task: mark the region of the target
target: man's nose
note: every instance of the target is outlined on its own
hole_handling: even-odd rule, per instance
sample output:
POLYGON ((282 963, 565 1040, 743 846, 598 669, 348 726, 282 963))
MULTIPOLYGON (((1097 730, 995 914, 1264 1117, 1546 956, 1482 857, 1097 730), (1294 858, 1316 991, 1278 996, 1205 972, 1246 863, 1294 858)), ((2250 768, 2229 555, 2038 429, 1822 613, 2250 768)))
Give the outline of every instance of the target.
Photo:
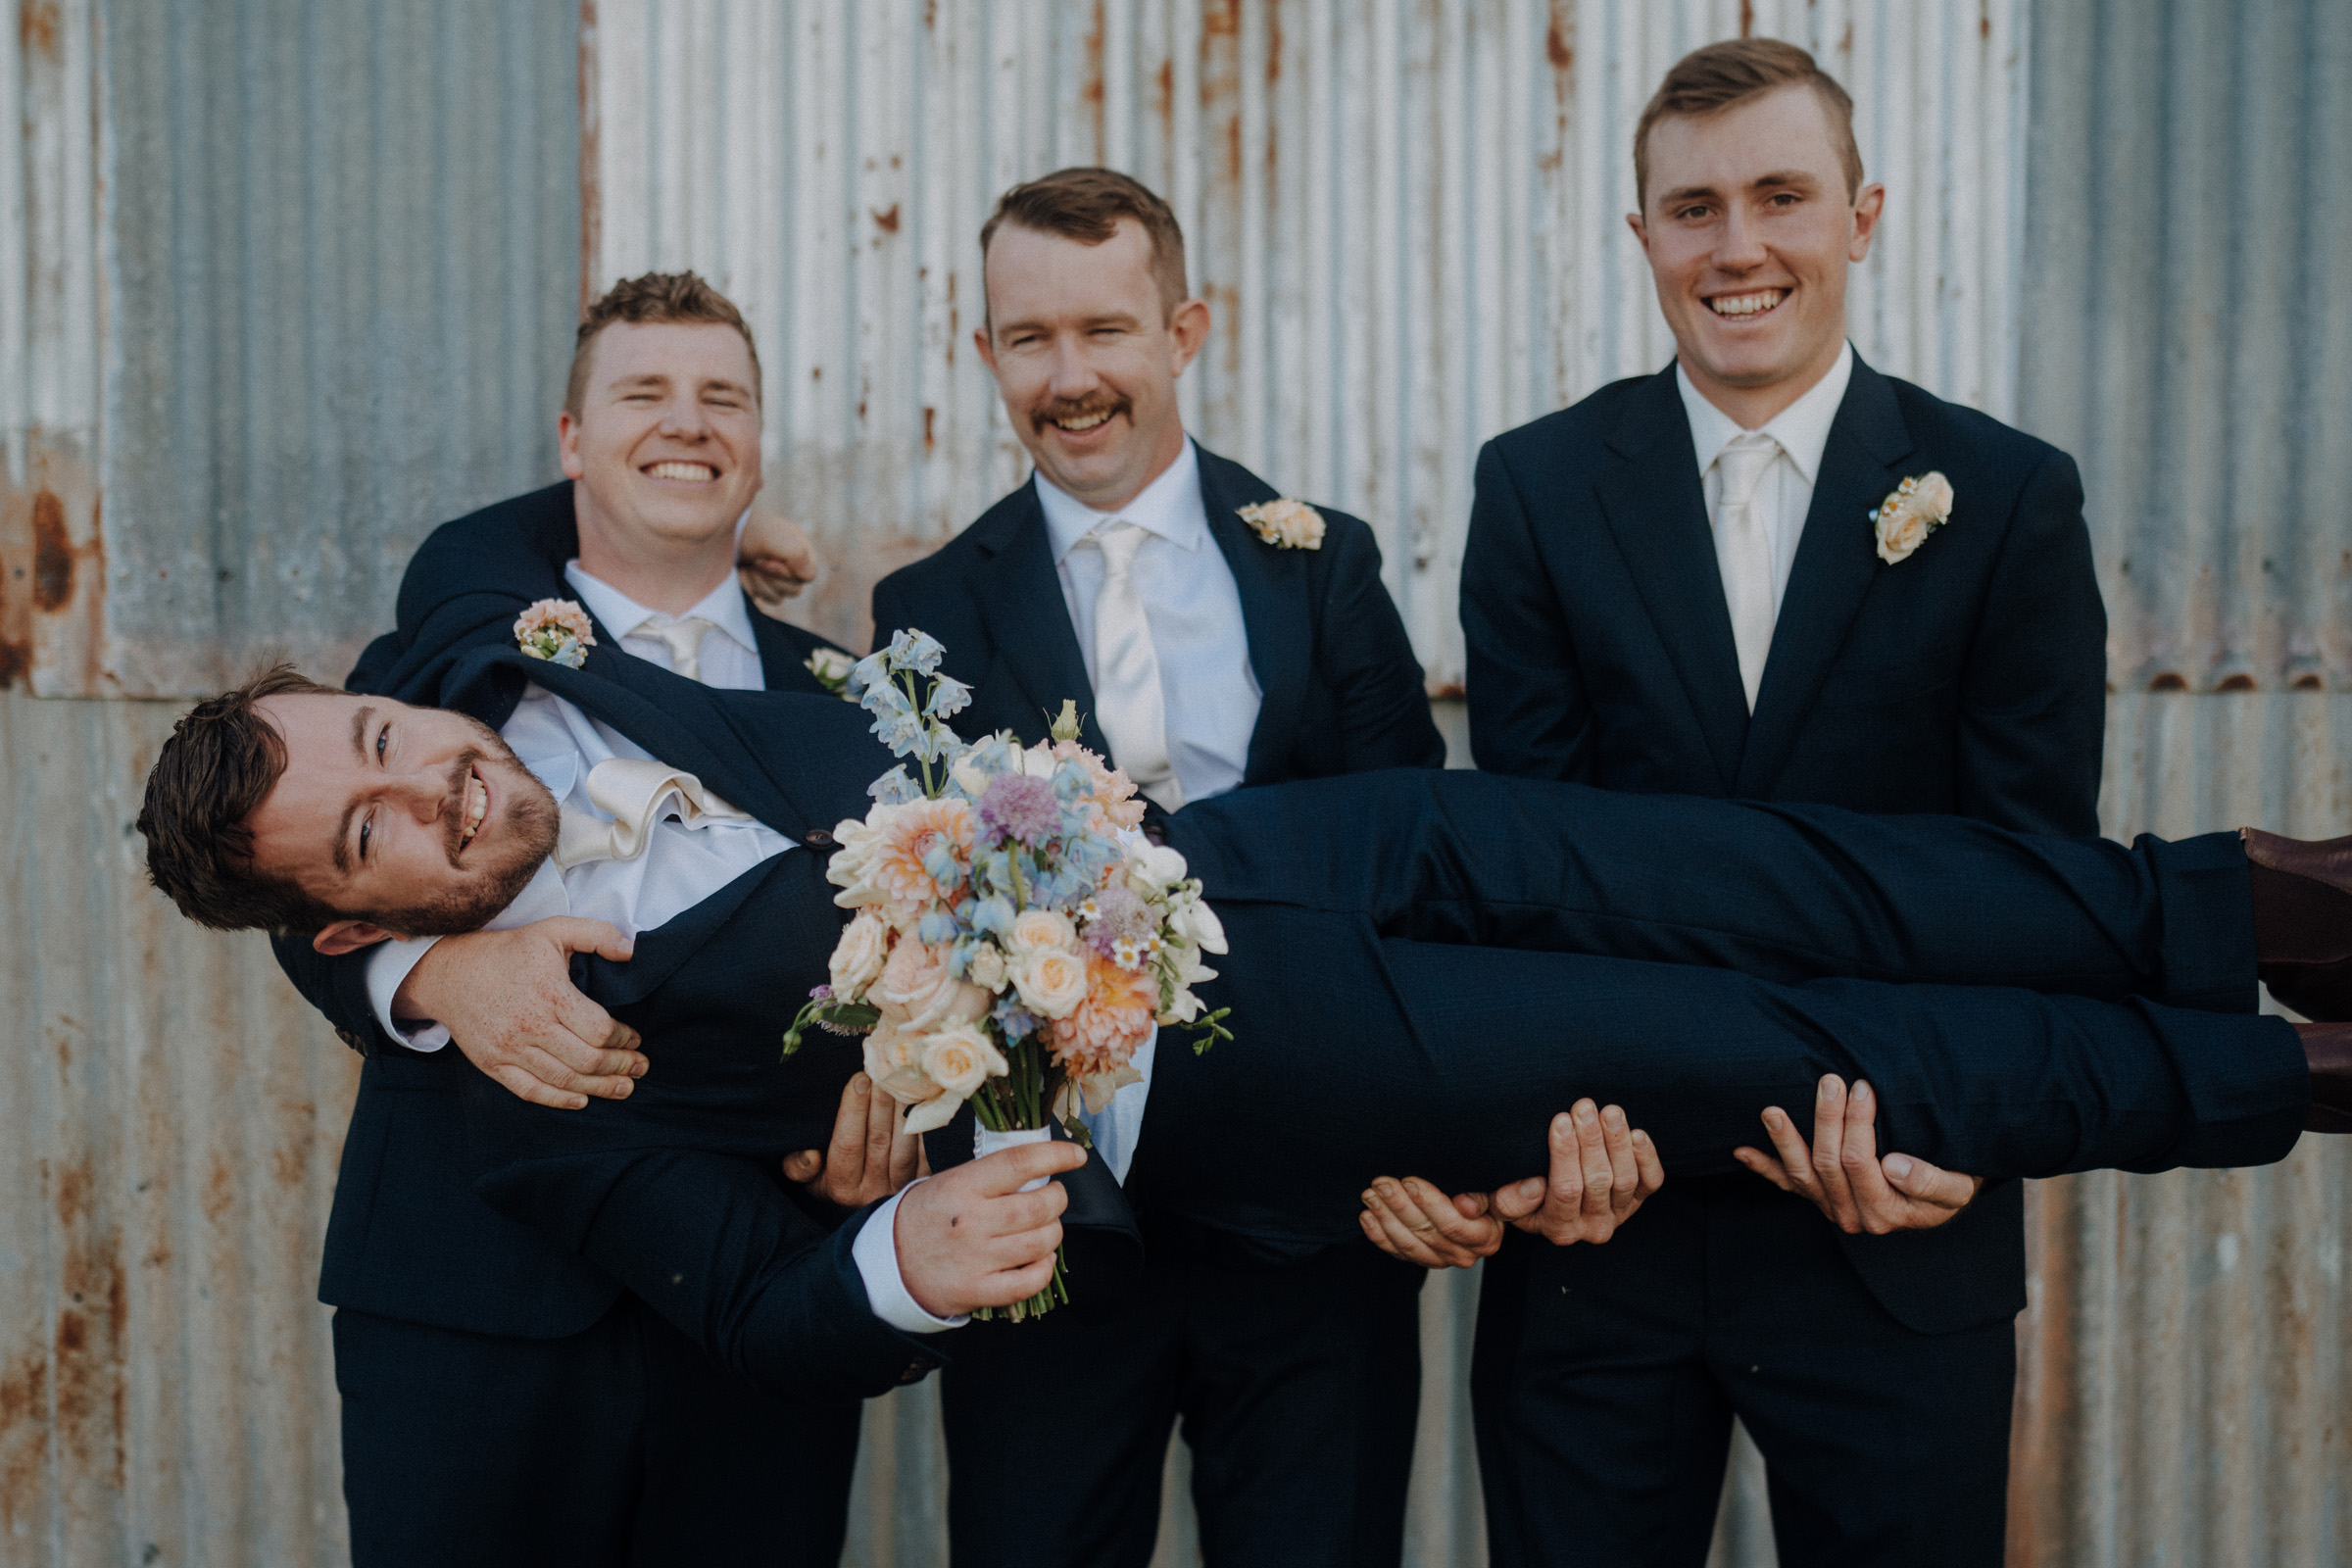
POLYGON ((448 775, 445 769, 437 771, 416 770, 399 775, 387 783, 389 798, 396 808, 424 825, 436 823, 448 808, 450 787, 448 775))
POLYGON ((1742 205, 1735 203, 1727 214, 1711 262, 1719 270, 1731 271, 1746 271, 1762 266, 1767 259, 1760 226, 1742 205))
POLYGON ((1053 353, 1049 393, 1058 400, 1073 401, 1084 397, 1099 388, 1100 379, 1082 341, 1073 336, 1056 337, 1053 353))
POLYGON ((662 435, 681 440, 700 439, 710 431, 707 413, 698 399, 689 397, 672 400, 664 409, 659 429, 662 435))

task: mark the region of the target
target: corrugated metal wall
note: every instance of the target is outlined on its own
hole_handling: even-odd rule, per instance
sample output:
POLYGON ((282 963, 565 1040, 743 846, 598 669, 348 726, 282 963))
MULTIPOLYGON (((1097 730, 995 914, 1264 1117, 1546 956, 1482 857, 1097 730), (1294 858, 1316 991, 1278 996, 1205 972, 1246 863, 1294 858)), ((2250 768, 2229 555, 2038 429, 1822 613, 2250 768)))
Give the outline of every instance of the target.
POLYGON ((284 983, 261 942, 200 933, 145 888, 132 823, 146 771, 177 704, 36 699, 25 693, 196 692, 274 645, 338 675, 361 638, 383 623, 405 556, 433 521, 554 475, 552 424, 578 291, 576 18, 548 4, 25 0, 0 34, 0 1563, 71 1568, 105 1563, 252 1568, 347 1560, 326 1312, 313 1300, 319 1243, 357 1068, 284 983))
MULTIPOLYGON (((2315 0, 2036 1, 2034 20, 2030 214, 2022 304, 2021 422, 2080 456, 2110 625, 2111 707, 2103 817, 2110 831, 2186 833, 2272 819, 2331 835, 2352 822, 2352 521, 2339 498, 2352 488, 2352 320, 2335 303, 2352 283, 2352 54, 2341 7, 2315 0)), ((2269 1170, 2139 1178, 2098 1175, 2037 1185, 2032 1196, 2034 1304, 2024 1323, 2010 1559, 2016 1565, 2134 1564, 2327 1565, 2352 1561, 2344 1260, 2352 1208, 2352 1151, 2328 1139, 2269 1170)))
POLYGON ((1489 436, 1671 356, 1643 264, 1619 216, 1631 209, 1630 130, 1658 74, 1687 49, 1750 24, 1807 42, 1855 91, 1865 161, 1891 188, 1886 228, 1857 289, 1852 318, 1861 352, 1884 368, 2007 415, 2012 391, 2025 41, 2019 2, 1493 0, 1133 0, 1129 4, 957 0, 596 0, 590 271, 597 285, 651 268, 697 267, 742 304, 760 335, 768 377, 769 499, 809 525, 835 567, 803 614, 836 637, 858 637, 873 577, 946 539, 1026 471, 969 335, 979 319, 977 231, 1000 191, 1064 164, 1103 162, 1132 172, 1166 195, 1185 226, 1194 287, 1215 312, 1212 343, 1180 384, 1189 427, 1284 489, 1358 512, 1381 533, 1391 580, 1436 686, 1459 681, 1456 572, 1476 447, 1489 436))
MULTIPOLYGON (((331 670, 385 614, 407 550, 431 522, 552 474, 548 422, 581 288, 650 265, 700 265, 747 304, 767 350, 771 499, 812 527, 835 566, 802 614, 852 638, 873 575, 945 537, 1020 475, 1020 460, 969 347, 979 220, 1004 184, 1070 161, 1130 167, 1175 200, 1219 328, 1184 392, 1193 427, 1282 485, 1371 516, 1435 683, 1458 677, 1452 568, 1477 442, 1669 352, 1623 212, 1629 124, 1656 74, 1687 46, 1750 25, 1804 40, 1856 91, 1866 160, 1890 188, 1887 227, 1854 296, 1855 340, 1876 364, 2026 423, 2082 456, 2115 630, 2107 824, 2182 833, 2253 818, 2325 833, 2352 816, 2352 529, 2328 504, 2345 486, 2348 330, 2326 306, 2343 266, 2349 50, 2320 0, 1722 3, 1688 0, 1246 0, 539 3, 28 0, 0 48, 0 801, 11 943, 0 967, 0 1562, 330 1563, 344 1559, 330 1365, 311 1285, 352 1070, 254 944, 194 933, 141 887, 129 818, 171 706, 24 695, 193 691, 275 642, 331 670)), ((2040 1184, 2020 1409, 2014 1561, 2321 1564, 2346 1560, 2342 1268, 2352 1153, 2322 1147, 2265 1173, 2040 1184)), ((1427 1395, 1409 1531, 1416 1564, 1483 1561, 1459 1375, 1474 1281, 1451 1277, 1426 1297, 1427 1395)), ((870 1407, 852 1561, 944 1561, 935 1395, 918 1389, 870 1407)), ((1717 1560, 1771 1560, 1753 1470, 1736 1475, 1717 1560)), ((1196 1556, 1182 1506, 1165 1514, 1162 1561, 1196 1556)))

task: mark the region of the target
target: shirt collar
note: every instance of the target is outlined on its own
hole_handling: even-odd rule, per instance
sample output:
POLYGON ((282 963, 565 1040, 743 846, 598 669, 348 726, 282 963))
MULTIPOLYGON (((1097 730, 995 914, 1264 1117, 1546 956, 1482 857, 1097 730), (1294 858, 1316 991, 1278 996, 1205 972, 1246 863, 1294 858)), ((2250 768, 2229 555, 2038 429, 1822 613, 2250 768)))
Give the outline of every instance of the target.
MULTIPOLYGON (((566 564, 564 577, 596 619, 617 637, 628 637, 647 617, 660 613, 636 602, 620 590, 587 572, 575 558, 566 564)), ((756 656, 760 652, 743 594, 732 571, 706 598, 676 618, 703 617, 746 651, 756 656)))
POLYGON ((1188 435, 1183 453, 1128 505, 1114 513, 1099 512, 1066 493, 1040 472, 1034 475, 1038 497, 1044 514, 1054 560, 1058 565, 1078 542, 1100 525, 1114 518, 1128 520, 1188 551, 1198 551, 1206 536, 1206 521, 1196 448, 1188 435))
MULTIPOLYGON (((1829 435, 1850 380, 1854 358, 1849 340, 1829 371, 1813 386, 1758 431, 1773 438, 1808 484, 1815 484, 1829 435)), ((1692 385, 1678 362, 1675 376, 1691 433, 1699 470, 1703 476, 1724 448, 1744 431, 1734 419, 1704 398, 1692 385)))

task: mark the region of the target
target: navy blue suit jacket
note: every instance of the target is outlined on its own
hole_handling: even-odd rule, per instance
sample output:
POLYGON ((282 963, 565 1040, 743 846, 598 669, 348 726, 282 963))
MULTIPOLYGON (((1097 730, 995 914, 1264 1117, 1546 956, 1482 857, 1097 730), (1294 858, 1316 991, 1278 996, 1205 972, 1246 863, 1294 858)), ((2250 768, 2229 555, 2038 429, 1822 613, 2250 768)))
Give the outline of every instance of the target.
MULTIPOLYGON (((434 677, 475 648, 514 647, 513 622, 526 606, 541 599, 577 599, 564 577, 564 567, 579 551, 571 482, 567 480, 494 505, 435 528, 410 561, 397 598, 395 630, 368 645, 347 682, 352 690, 397 695, 407 689, 429 690, 434 677)), ((767 690, 825 695, 805 662, 826 640, 759 612, 746 598, 767 690)), ((598 642, 617 654, 620 629, 599 625, 598 642)))
MULTIPOLYGON (((1277 498, 1277 492, 1246 467, 1199 448, 1201 489, 1210 531, 1236 578, 1261 706, 1248 753, 1245 786, 1397 766, 1443 767, 1446 754, 1403 623, 1380 578, 1380 552, 1367 523, 1322 508, 1327 532, 1319 550, 1278 549, 1259 539, 1237 515, 1240 507, 1277 498)), ((1005 497, 938 552, 882 579, 871 598, 877 641, 896 629, 914 626, 944 642, 947 671, 973 688, 973 702, 955 723, 967 738, 1010 728, 1034 744, 1066 698, 1084 714, 1083 744, 1110 756, 1096 720, 1086 665, 1066 611, 1034 479, 1005 497)))
MULTIPOLYGON (((1622 382, 1490 442, 1480 456, 1461 597, 1473 752, 1481 768, 1638 791, 1829 804, 1874 812, 1949 812, 2046 835, 2094 835, 2104 714, 2104 612, 2093 571, 2076 466, 2063 451, 1876 370, 1858 359, 1827 445, 1752 716, 1747 710, 1693 445, 1673 369, 1622 382), (1941 470, 1956 492, 1951 519, 1903 564, 1882 563, 1867 515, 1906 476, 1941 470)), ((2025 1305, 2021 1192, 2009 1184, 1988 1188, 1963 1218, 1935 1233, 1847 1240, 1846 1254, 1889 1311, 1921 1331, 1952 1330, 2013 1314, 2025 1305)))

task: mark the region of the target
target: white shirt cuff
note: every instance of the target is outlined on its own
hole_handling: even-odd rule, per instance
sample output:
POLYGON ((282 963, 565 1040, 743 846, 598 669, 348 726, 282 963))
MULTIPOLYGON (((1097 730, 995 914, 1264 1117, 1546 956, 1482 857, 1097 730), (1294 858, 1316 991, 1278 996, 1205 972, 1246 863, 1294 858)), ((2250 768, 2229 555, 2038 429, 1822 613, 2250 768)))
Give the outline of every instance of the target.
POLYGON ((390 1037, 418 1052, 437 1052, 452 1039, 447 1029, 436 1022, 410 1027, 394 1021, 391 1003, 415 966, 440 938, 428 937, 416 939, 390 939, 376 945, 367 959, 368 991, 377 1023, 390 1037))
POLYGON ((935 1316, 920 1306, 909 1294, 900 1269, 895 1243, 895 1218, 901 1200, 913 1183, 874 1209, 853 1244, 853 1256, 874 1314, 886 1324, 905 1333, 931 1334, 961 1326, 969 1319, 962 1314, 949 1319, 935 1316))

